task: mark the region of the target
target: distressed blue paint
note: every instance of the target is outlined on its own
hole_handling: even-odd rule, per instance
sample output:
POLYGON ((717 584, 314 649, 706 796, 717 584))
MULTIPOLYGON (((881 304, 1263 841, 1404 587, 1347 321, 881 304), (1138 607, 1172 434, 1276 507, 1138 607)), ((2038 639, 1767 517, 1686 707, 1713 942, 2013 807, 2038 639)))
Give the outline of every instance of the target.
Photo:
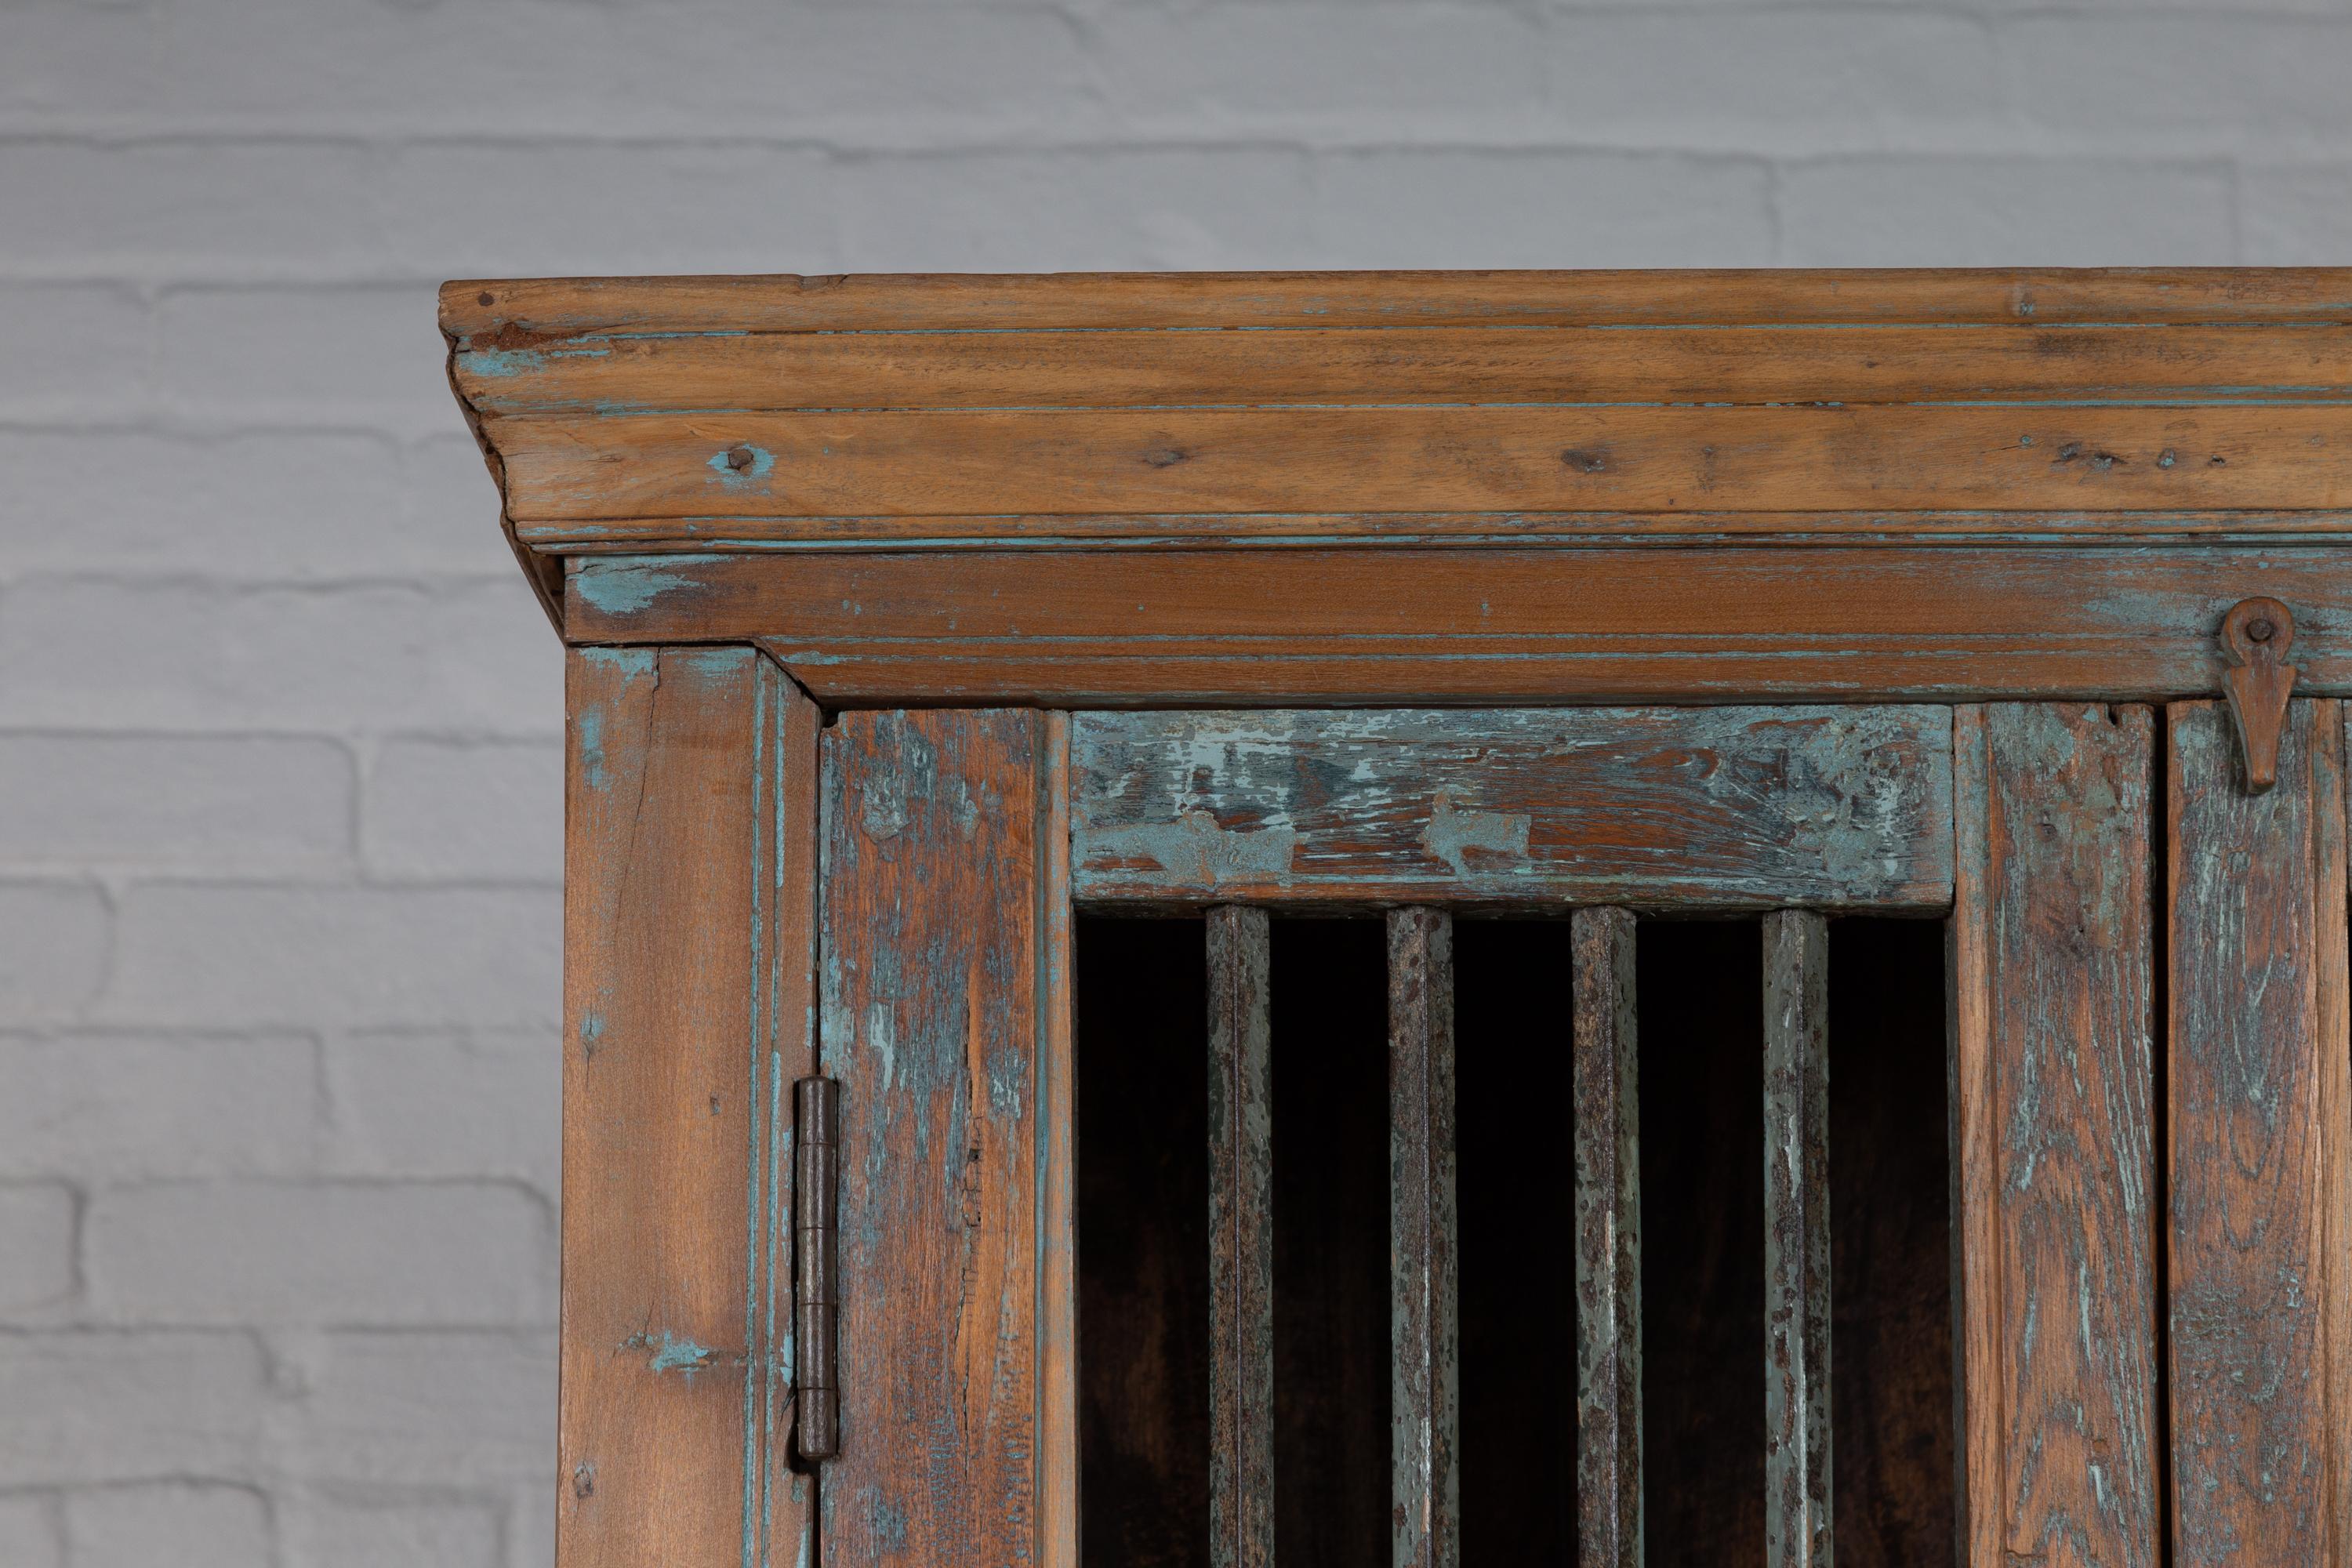
POLYGON ((715 452, 707 461, 707 465, 718 477, 720 482, 731 488, 745 488, 769 475, 776 465, 773 452, 759 446, 744 443, 715 452), (743 468, 736 468, 730 461, 730 453, 744 449, 751 454, 751 462, 743 468))
POLYGON ((667 1329, 656 1332, 639 1331, 623 1342, 623 1349, 648 1350, 647 1369, 656 1373, 677 1372, 688 1374, 706 1368, 720 1359, 719 1353, 687 1337, 678 1336, 667 1329))
POLYGON ((593 1055, 606 1032, 606 1022, 602 1013, 592 1009, 583 1014, 578 1029, 580 1041, 588 1053, 593 1055))
POLYGON ((1794 900, 1832 907, 1936 905, 1951 896, 1949 721, 1941 709, 1880 708, 1648 709, 1084 713, 1074 718, 1074 882, 1081 899, 1335 898, 1384 896, 1508 902, 1573 897, 1751 907, 1794 900), (1684 852, 1664 854, 1658 825, 1678 824, 1684 852))
POLYGON ((609 348, 572 347, 551 349, 468 349, 459 354, 460 369, 482 379, 509 379, 544 371, 551 361, 562 359, 610 357, 609 348))
POLYGON ((585 604, 608 616, 624 616, 646 611, 666 594, 691 589, 698 582, 693 574, 701 558, 623 557, 583 562, 572 571, 571 587, 585 604))
POLYGON ((574 657, 597 667, 616 671, 627 678, 634 679, 655 675, 657 668, 657 650, 647 647, 583 647, 574 650, 574 657))
MULTIPOLYGON (((723 677, 738 673, 758 657, 749 647, 730 646, 668 649, 667 657, 687 670, 699 676, 723 677)), ((760 906, 755 899, 754 921, 761 920, 760 906)), ((756 944, 762 934, 755 926, 753 936, 756 944)))
POLYGON ((1455 806, 1453 790, 1441 787, 1433 797, 1429 819, 1419 838, 1423 847, 1450 867, 1457 877, 1470 875, 1470 850, 1481 851, 1482 859, 1525 861, 1528 851, 1531 825, 1530 814, 1465 810, 1455 806))
POLYGON ((575 721, 574 738, 583 780, 590 790, 602 794, 610 783, 605 765, 604 739, 604 712, 600 707, 589 706, 581 710, 575 721))

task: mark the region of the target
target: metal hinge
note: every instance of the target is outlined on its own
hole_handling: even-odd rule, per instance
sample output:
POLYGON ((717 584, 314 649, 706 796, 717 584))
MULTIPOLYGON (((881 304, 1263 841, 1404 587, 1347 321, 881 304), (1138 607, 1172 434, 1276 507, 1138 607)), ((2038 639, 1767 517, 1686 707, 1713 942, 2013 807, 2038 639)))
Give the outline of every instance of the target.
POLYGON ((839 1084, 834 1079, 809 1077, 795 1084, 795 1135, 794 1399, 797 1453, 805 1460, 835 1457, 839 1447, 837 1361, 837 1252, 835 1232, 838 1190, 839 1084))

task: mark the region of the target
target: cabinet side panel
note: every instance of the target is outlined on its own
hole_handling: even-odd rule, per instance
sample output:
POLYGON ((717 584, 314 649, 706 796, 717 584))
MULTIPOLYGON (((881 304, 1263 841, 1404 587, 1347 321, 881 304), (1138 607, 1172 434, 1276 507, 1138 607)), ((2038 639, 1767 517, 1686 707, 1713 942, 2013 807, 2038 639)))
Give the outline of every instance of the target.
POLYGON ((2346 1013, 2342 718, 2334 701, 2295 701, 2281 745, 2277 787, 2259 795, 2242 787, 2233 726, 2221 702, 2195 701, 2170 706, 2170 1285, 2175 1561, 2183 1567, 2262 1562, 2343 1563, 2347 1547, 2339 1505, 2346 1412, 2334 1394, 2347 1276, 2344 1257, 2346 1013))
POLYGON ((559 1558, 564 1568, 674 1562, 758 1563, 765 1542, 797 1554, 806 1512, 804 1490, 769 1454, 772 1353, 764 1291, 776 1280, 765 1250, 773 1123, 771 1075, 794 1070, 793 1052, 754 1048, 761 1020, 808 999, 808 921, 776 920, 787 794, 806 801, 814 788, 814 712, 770 662, 748 649, 581 650, 570 658, 567 823, 562 1331, 559 1558))
POLYGON ((2161 1499, 2158 1453, 2152 1033, 2151 795, 2154 721, 2147 708, 2000 703, 1959 710, 1960 858, 1953 948, 1954 1129, 1960 1315, 1965 1560, 2157 1563, 2161 1499))
POLYGON ((824 1068, 842 1084, 840 1222, 841 1454, 824 1474, 823 1542, 828 1568, 887 1561, 993 1567, 1036 1559, 1039 1543, 1039 1184, 1041 1011, 1041 815, 1048 719, 1029 710, 935 710, 847 712, 824 735, 823 919, 824 1068))

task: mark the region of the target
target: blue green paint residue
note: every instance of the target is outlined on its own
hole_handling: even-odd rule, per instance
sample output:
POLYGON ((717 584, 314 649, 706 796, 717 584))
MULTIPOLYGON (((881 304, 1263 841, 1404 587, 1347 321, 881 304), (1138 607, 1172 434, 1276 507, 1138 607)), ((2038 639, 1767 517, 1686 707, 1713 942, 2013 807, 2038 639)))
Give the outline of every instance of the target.
POLYGON ((766 448, 746 443, 717 451, 707 461, 707 465, 723 483, 732 488, 742 488, 769 476, 775 465, 775 455, 766 448))
POLYGON ((641 1331, 624 1342, 624 1348, 648 1350, 647 1369, 656 1373, 677 1372, 688 1373, 708 1368, 720 1358, 718 1352, 688 1338, 678 1336, 666 1329, 656 1334, 641 1331))

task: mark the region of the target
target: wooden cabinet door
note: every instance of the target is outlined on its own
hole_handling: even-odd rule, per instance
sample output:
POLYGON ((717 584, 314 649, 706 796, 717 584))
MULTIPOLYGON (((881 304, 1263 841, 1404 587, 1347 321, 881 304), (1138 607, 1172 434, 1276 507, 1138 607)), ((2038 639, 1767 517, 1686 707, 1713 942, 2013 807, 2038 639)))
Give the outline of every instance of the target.
POLYGON ((2352 1113, 2347 1039, 2345 731, 2338 700, 2292 702, 2273 790, 2254 795, 2243 786, 2228 711, 2219 701, 2174 702, 2167 711, 2168 1047, 2167 1058, 2168 1246, 2173 1562, 2181 1567, 2352 1561, 2352 1113))
POLYGON ((1075 1299, 1072 1268, 1068 838, 1066 717, 1023 709, 843 712, 823 737, 823 1068, 842 1088, 839 1218, 840 1455, 824 1467, 822 1538, 826 1563, 1076 1563, 1075 1299))
POLYGON ((1452 1372, 1452 919, 1493 909, 1564 914, 1562 998, 1574 1044, 1582 1562, 1630 1565, 1643 1560, 1639 1123, 1627 1077, 1638 1034, 1629 981, 1634 912, 1765 913, 1766 1133, 1790 1154, 1768 1197, 1768 1563, 1825 1562, 1833 1534, 1822 1065, 1824 918, 1883 910, 1948 919, 1959 1561, 2147 1563, 2336 1560, 2347 1484, 2347 1079, 2343 714, 2328 700, 2294 704, 2275 792, 2249 795, 2219 704, 1333 712, 1065 714, 1017 709, 845 711, 822 734, 821 1069, 840 1082, 840 1454, 821 1468, 822 1553, 828 1563, 1078 1562, 1072 918, 1080 908, 1211 912, 1211 1008, 1201 1047, 1212 1089, 1214 1341, 1212 1562, 1272 1563, 1263 1070, 1265 915, 1337 909, 1390 911, 1397 1564, 1459 1562, 1452 1372))

